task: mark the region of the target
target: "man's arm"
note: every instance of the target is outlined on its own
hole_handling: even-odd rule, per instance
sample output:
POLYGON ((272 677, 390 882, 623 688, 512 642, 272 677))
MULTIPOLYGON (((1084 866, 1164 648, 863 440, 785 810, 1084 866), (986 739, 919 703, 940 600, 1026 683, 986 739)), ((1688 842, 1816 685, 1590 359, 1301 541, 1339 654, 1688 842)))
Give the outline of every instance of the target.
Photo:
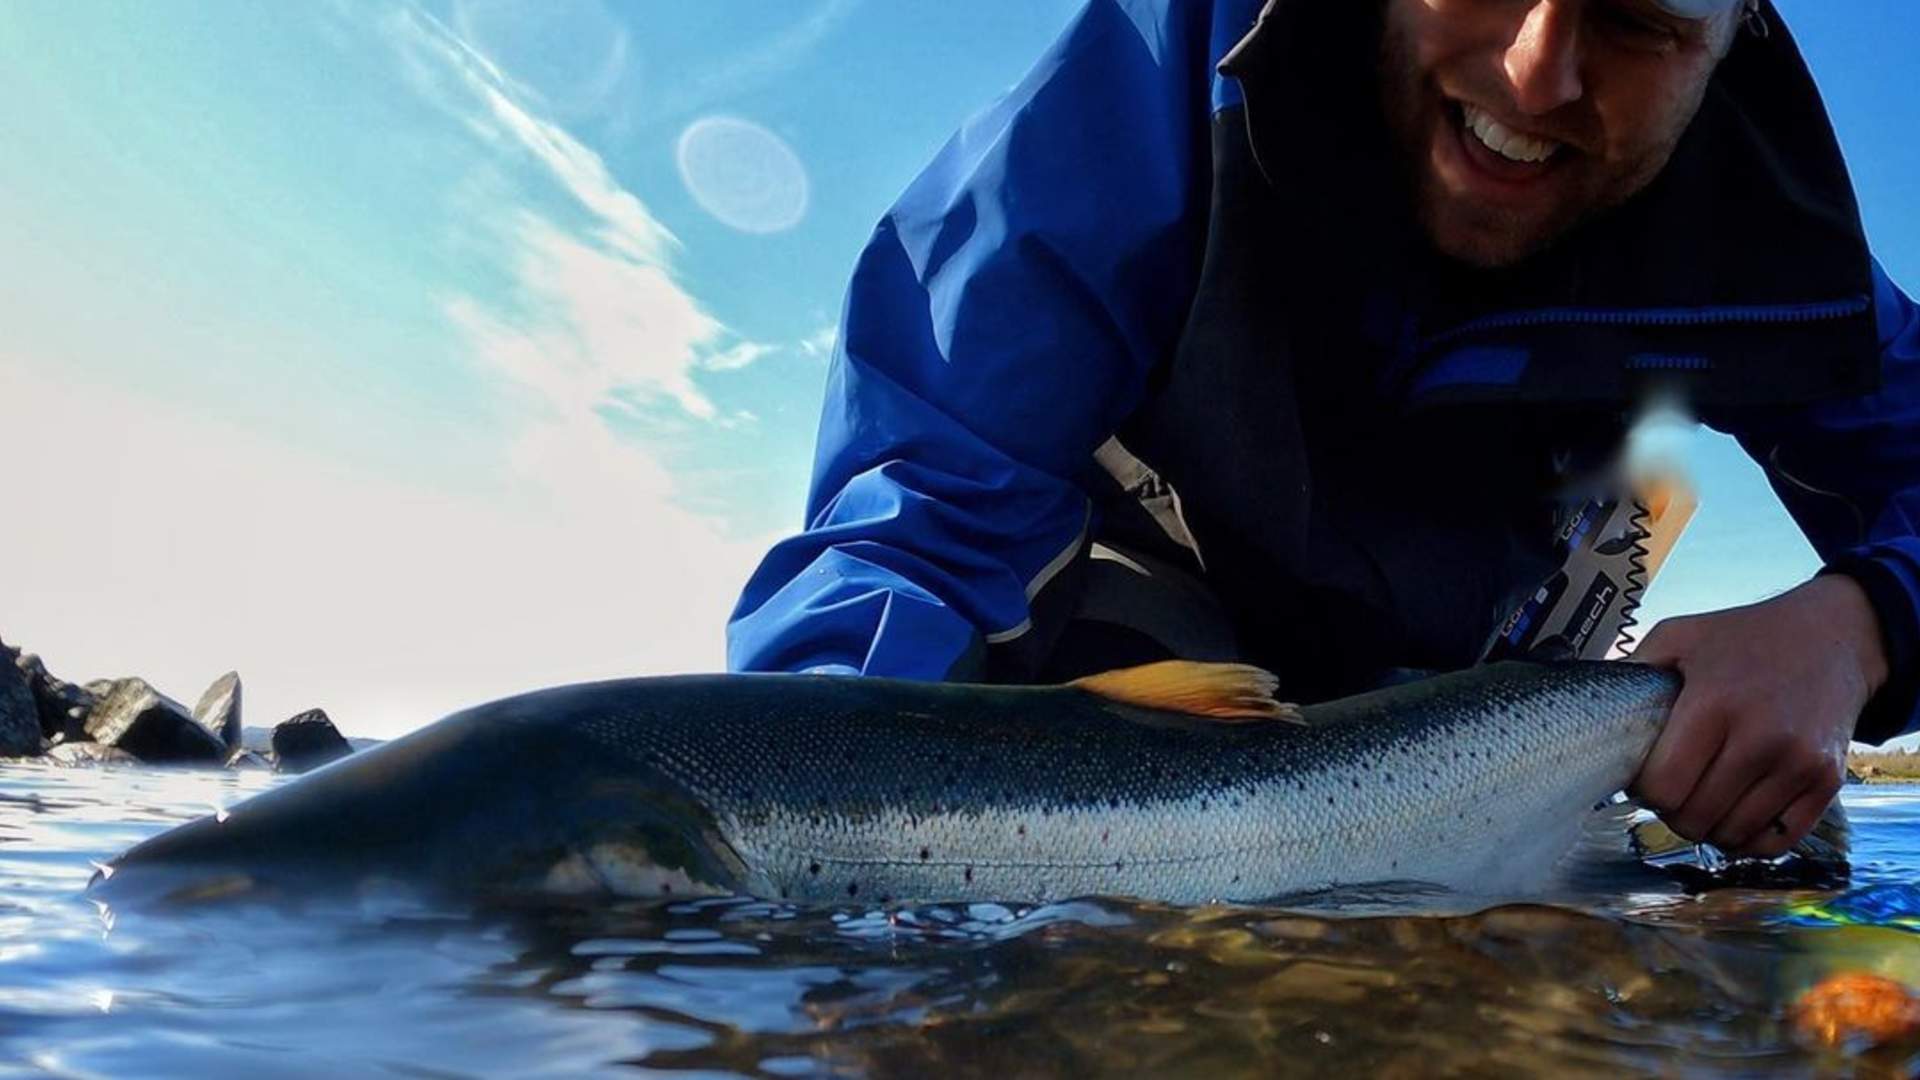
POLYGON ((729 627, 728 664, 733 670, 838 672, 934 679, 967 676, 984 643, 1016 639, 1026 630, 1031 595, 1080 550, 1088 527, 1089 501, 1072 481, 1138 400, 1149 369, 1176 341, 1198 269, 1208 186, 1207 145, 1215 7, 1209 0, 1093 0, 1022 84, 954 137, 885 218, 861 255, 851 283, 826 395, 804 533, 776 545, 747 584, 729 627))
POLYGON ((1877 743, 1920 726, 1915 700, 1920 697, 1920 367, 1920 309, 1875 266, 1876 303, 1882 351, 1882 387, 1876 394, 1805 410, 1790 420, 1735 432, 1827 565, 1819 577, 1781 596, 1748 607, 1665 621, 1650 634, 1634 658, 1679 670, 1687 680, 1671 721, 1641 772, 1636 791, 1678 832, 1740 853, 1781 854, 1809 830, 1844 780, 1844 756, 1849 737, 1877 743))

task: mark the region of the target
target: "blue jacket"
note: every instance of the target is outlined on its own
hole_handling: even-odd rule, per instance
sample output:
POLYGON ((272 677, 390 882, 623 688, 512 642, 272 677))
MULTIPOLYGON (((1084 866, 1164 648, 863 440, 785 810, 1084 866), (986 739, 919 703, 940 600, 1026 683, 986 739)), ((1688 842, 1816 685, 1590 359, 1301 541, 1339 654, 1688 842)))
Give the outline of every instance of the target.
MULTIPOLYGON (((1257 590, 1282 577, 1338 582, 1340 559, 1386 579, 1436 543, 1411 525, 1404 556, 1382 547, 1328 556, 1326 535, 1391 519, 1386 504, 1339 503, 1352 458, 1319 450, 1339 429, 1314 419, 1359 385, 1381 405, 1458 417, 1479 407, 1607 410, 1654 371, 1702 374, 1695 399, 1705 420, 1741 440, 1828 566, 1863 582, 1881 620, 1897 677, 1862 720, 1859 736, 1877 741, 1916 727, 1914 666, 1920 630, 1920 311, 1867 255, 1829 128, 1784 28, 1729 58, 1715 116, 1668 171, 1715 174, 1668 181, 1566 272, 1564 290, 1527 284, 1467 300, 1436 300, 1387 215, 1367 212, 1382 193, 1347 178, 1387 172, 1280 161, 1260 127, 1298 123, 1324 107, 1286 80, 1284 50, 1309 4, 1252 0, 1093 0, 1019 86, 956 134, 877 227, 852 278, 822 416, 805 532, 774 547, 745 588, 729 630, 733 670, 842 672, 940 680, 977 673, 981 655, 1031 635, 1034 598, 1117 514, 1091 461, 1097 448, 1130 426, 1206 522, 1219 558, 1197 561, 1223 594, 1257 590), (1290 328, 1289 378, 1268 378, 1260 293, 1268 265, 1286 276, 1295 324, 1320 317, 1319 278, 1359 283, 1355 307, 1303 344, 1290 328), (1737 205, 1700 248, 1736 248, 1770 227, 1791 258, 1769 279, 1749 252, 1696 252, 1666 275, 1641 269, 1668 256, 1657 224, 1668 214, 1696 228, 1703 184, 1737 205), (1766 149, 1783 138, 1819 164, 1731 200, 1717 163, 1757 140, 1753 161, 1796 157, 1766 149), (1368 348, 1364 381, 1333 385, 1324 345, 1348 332, 1368 348), (1346 230, 1322 245, 1365 252, 1357 265, 1329 271, 1301 254, 1330 215, 1346 230), (1594 299, 1594 267, 1616 264, 1615 291, 1594 299), (1237 350, 1263 359, 1233 368, 1210 358, 1237 350), (1770 113, 1791 114, 1793 131, 1765 130, 1770 113), (1256 174, 1283 198, 1247 195, 1256 174), (1790 92, 1792 109, 1752 99, 1790 92), (1288 470, 1292 459, 1316 462, 1311 476, 1288 470)), ((1523 559, 1495 570, 1456 639, 1382 626, 1354 632, 1381 664, 1468 662, 1460 643, 1482 639, 1508 599, 1538 582, 1537 566, 1523 559)), ((1399 463, 1419 458, 1417 442, 1382 452, 1399 463)), ((1427 623, 1459 604, 1444 596, 1427 623)))

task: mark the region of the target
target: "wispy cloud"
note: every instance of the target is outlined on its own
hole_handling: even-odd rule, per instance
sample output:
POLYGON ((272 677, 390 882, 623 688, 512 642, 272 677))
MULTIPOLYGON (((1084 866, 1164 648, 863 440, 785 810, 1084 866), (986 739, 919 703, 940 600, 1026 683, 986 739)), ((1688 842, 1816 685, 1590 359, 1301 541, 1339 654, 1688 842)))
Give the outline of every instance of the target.
POLYGON ((515 97, 515 87, 493 63, 430 15, 408 7, 393 22, 394 33, 420 88, 497 153, 519 157, 584 213, 584 221, 567 220, 533 194, 480 186, 494 204, 469 215, 510 270, 513 296, 491 302, 466 292, 449 297, 444 309, 485 369, 506 379, 535 404, 524 443, 552 446, 555 427, 579 429, 582 438, 609 452, 641 452, 601 443, 607 409, 642 417, 653 402, 670 401, 684 416, 718 425, 732 422, 695 383, 694 372, 733 370, 746 366, 773 350, 730 331, 675 279, 672 262, 681 244, 636 195, 621 186, 598 153, 515 97))
POLYGON ((810 358, 823 361, 831 358, 838 339, 838 327, 834 324, 826 324, 798 343, 798 350, 804 355, 810 358))
POLYGON ((512 84, 497 66, 432 16, 417 8, 400 8, 392 22, 396 38, 419 85, 452 111, 465 126, 493 144, 510 144, 531 155, 570 196, 599 220, 598 238, 618 252, 641 262, 660 263, 678 242, 637 197, 623 188, 612 176, 599 156, 556 124, 534 115, 511 97, 512 84), (467 96, 465 100, 445 93, 449 79, 467 96))
POLYGON ((774 346, 761 343, 743 340, 703 356, 700 360, 700 365, 703 369, 713 371, 733 371, 743 369, 777 350, 774 346))
POLYGON ((762 41, 748 45, 730 60, 703 70, 686 72, 670 83, 653 88, 644 109, 649 117, 666 118, 688 115, 762 87, 782 77, 807 60, 815 50, 856 12, 865 0, 822 0, 800 19, 762 41))

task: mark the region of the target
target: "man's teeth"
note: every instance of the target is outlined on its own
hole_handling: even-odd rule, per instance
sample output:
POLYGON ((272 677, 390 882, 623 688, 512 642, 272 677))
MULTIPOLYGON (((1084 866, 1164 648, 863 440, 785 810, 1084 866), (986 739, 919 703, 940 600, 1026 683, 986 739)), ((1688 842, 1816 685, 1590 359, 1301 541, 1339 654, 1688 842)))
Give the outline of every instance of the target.
POLYGON ((1466 126, 1482 144, 1495 153, 1510 160, 1523 163, 1542 163, 1554 155, 1562 145, 1558 143, 1518 133, 1500 123, 1485 112, 1469 104, 1463 104, 1466 126))

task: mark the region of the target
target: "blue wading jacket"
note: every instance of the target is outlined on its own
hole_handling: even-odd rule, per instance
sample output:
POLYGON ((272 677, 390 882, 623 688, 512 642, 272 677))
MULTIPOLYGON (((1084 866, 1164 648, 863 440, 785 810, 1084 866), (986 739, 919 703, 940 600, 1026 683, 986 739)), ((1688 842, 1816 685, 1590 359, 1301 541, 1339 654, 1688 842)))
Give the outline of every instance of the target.
MULTIPOLYGON (((935 680, 969 674, 968 658, 1029 633, 1034 595, 1082 551, 1104 513, 1084 482, 1091 454, 1146 404, 1189 327, 1222 230, 1221 137, 1244 144, 1248 87, 1216 69, 1261 17, 1260 0, 1093 0, 1022 83, 956 134, 880 223, 854 270, 826 394, 804 533, 776 545, 746 586, 729 629, 728 665, 738 671, 832 671, 935 680)), ((1773 296, 1771 305, 1742 304, 1737 289, 1685 306, 1641 303, 1618 322, 1689 323, 1697 336, 1752 316, 1785 330, 1801 321, 1856 315, 1878 376, 1861 388, 1759 409, 1702 407, 1703 418, 1741 440, 1828 566, 1862 581, 1880 616, 1896 677, 1861 724, 1860 737, 1881 740, 1916 726, 1914 670, 1920 627, 1920 311, 1861 249, 1858 296, 1773 296)), ((1502 328, 1501 343, 1407 353, 1410 370, 1381 384, 1390 400, 1463 383, 1518 384, 1528 356, 1552 353, 1554 312, 1479 310, 1469 326, 1502 328)), ((1389 291, 1371 300, 1370 324, 1393 326, 1401 317, 1389 291)), ((1549 380, 1514 402, 1578 395, 1549 380)), ((1215 575, 1213 585, 1226 593, 1260 588, 1215 575)), ((1827 130, 1815 97, 1811 125, 1827 130)), ((1614 316, 1573 313, 1595 326, 1614 316)), ((1262 257, 1295 258, 1281 246, 1262 257)))

